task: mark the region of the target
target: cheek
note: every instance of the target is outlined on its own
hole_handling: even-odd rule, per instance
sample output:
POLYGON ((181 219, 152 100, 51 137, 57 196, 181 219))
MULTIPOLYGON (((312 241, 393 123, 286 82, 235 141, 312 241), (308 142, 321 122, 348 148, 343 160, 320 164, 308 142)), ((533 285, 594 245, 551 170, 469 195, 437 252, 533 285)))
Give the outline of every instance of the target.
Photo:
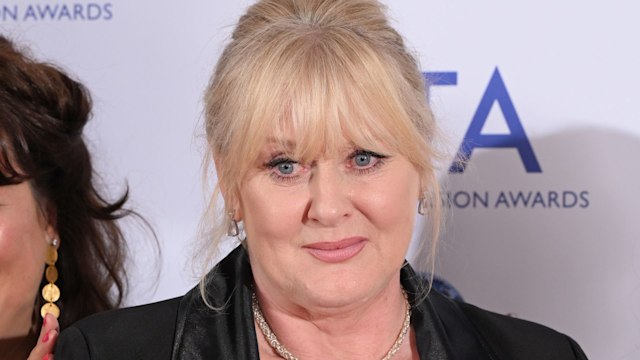
POLYGON ((21 312, 28 312, 33 310, 33 302, 38 292, 38 287, 43 276, 45 255, 47 248, 46 227, 43 223, 29 184, 25 182, 20 184, 0 187, 0 197, 2 201, 0 208, 0 308, 16 309, 14 315, 21 312))
POLYGON ((46 250, 46 241, 41 237, 37 227, 32 228, 23 223, 16 222, 10 223, 0 223, 0 282, 3 289, 0 294, 10 289, 10 297, 15 300, 4 298, 1 303, 20 301, 33 304, 41 278, 43 277, 44 261, 46 250))
POLYGON ((36 239, 36 231, 19 220, 14 221, 4 221, 0 222, 0 264, 20 262, 25 262, 25 265, 32 263, 34 258, 42 258, 43 262, 46 249, 46 241, 43 239, 36 239), (32 259, 29 261, 25 260, 32 259))
POLYGON ((243 214, 243 219, 247 236, 250 242, 254 241, 264 245, 264 240, 268 240, 272 244, 278 240, 287 240, 299 233, 301 226, 306 202, 299 190, 289 189, 283 188, 276 191, 264 191, 265 187, 251 184, 247 184, 241 193, 241 206, 243 214))
POLYGON ((413 225, 415 218, 419 187, 419 182, 416 174, 409 173, 403 176, 395 176, 382 178, 371 185, 367 187, 367 191, 360 191, 358 195, 358 200, 360 211, 373 223, 382 230, 404 230, 410 238, 413 229, 413 225))

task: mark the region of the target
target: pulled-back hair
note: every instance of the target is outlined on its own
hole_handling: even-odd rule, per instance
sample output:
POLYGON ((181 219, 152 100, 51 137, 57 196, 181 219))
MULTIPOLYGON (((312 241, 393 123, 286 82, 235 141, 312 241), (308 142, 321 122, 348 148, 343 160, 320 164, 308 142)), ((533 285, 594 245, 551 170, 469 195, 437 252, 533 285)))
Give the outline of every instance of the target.
MULTIPOLYGON (((325 152, 335 151, 342 137, 358 147, 375 150, 382 145, 410 161, 420 174, 423 194, 428 200, 428 216, 433 229, 423 243, 432 245, 417 251, 433 257, 439 228, 441 203, 434 163, 440 157, 434 142, 437 138, 434 118, 428 104, 425 83, 417 62, 405 45, 403 39, 390 25, 383 5, 375 0, 261 0, 250 7, 240 19, 218 62, 205 95, 206 133, 209 147, 216 164, 218 183, 217 191, 222 190, 227 209, 223 212, 216 210, 216 192, 204 220, 205 245, 215 252, 223 236, 225 217, 238 195, 238 190, 247 171, 254 164, 263 145, 268 138, 284 139, 285 132, 292 131, 295 140, 294 157, 303 163, 325 152), (206 229, 206 224, 217 217, 218 223, 206 229)), ((423 259, 423 267, 432 268, 433 259, 423 259)))
MULTIPOLYGON (((133 212, 122 207, 128 199, 128 190, 112 203, 106 199, 97 188, 90 155, 82 135, 83 129, 91 114, 91 100, 86 89, 55 66, 35 61, 16 49, 10 40, 0 36, 0 186, 29 182, 39 209, 47 222, 55 228, 60 239, 59 258, 56 266, 59 272, 58 286, 62 295, 58 303, 61 310, 59 321, 62 328, 90 314, 119 306, 123 300, 126 284, 124 271, 125 245, 122 231, 115 221, 133 212)), ((34 327, 39 328, 41 324, 39 310, 43 303, 42 297, 36 296, 35 303, 34 327)), ((47 283, 43 276, 42 284, 47 283)))

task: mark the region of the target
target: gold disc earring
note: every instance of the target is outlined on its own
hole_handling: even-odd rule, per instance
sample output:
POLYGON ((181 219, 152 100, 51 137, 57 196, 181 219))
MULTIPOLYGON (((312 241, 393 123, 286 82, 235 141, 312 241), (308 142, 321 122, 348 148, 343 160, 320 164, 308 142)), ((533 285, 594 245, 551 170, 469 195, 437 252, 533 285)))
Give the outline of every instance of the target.
POLYGON ((48 282, 49 283, 42 288, 42 296, 46 303, 41 308, 40 313, 43 318, 48 312, 58 318, 60 314, 60 309, 55 303, 60 297, 60 290, 55 283, 58 278, 58 271, 55 265, 58 259, 57 246, 58 248, 58 239, 54 238, 51 242, 50 246, 48 247, 45 261, 48 266, 45 271, 45 276, 48 282))

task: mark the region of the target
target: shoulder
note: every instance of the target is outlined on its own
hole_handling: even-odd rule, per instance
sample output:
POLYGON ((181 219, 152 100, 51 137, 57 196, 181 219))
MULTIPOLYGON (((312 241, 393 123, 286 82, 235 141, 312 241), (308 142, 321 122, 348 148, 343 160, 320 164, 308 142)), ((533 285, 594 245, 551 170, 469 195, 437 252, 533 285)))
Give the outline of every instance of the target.
POLYGON ((142 359, 169 358, 171 354, 179 305, 181 297, 151 304, 99 313, 81 320, 63 331, 60 336, 56 349, 56 359, 142 359))
POLYGON ((415 312, 412 316, 412 324, 415 318, 420 327, 432 321, 436 332, 454 359, 486 359, 551 360, 586 359, 585 354, 577 343, 568 336, 545 326, 532 322, 495 313, 443 295, 433 288, 428 291, 429 283, 425 277, 414 272, 410 265, 403 267, 401 277, 403 285, 415 302, 415 312), (425 292, 429 294, 425 298, 419 298, 425 292))
POLYGON ((568 336, 545 326, 532 322, 487 311, 466 303, 457 303, 459 308, 477 333, 483 343, 500 358, 537 359, 586 359, 585 355, 577 343, 568 336))

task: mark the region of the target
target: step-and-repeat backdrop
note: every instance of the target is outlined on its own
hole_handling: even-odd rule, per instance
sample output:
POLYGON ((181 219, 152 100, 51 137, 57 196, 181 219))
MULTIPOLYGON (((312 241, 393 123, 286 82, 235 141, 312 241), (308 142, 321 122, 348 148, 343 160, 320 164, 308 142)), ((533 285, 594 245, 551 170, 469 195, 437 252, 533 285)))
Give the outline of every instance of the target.
MULTIPOLYGON (((459 151, 471 157, 466 165, 452 161, 442 172, 447 218, 438 260, 438 273, 454 284, 468 301, 494 311, 540 322, 572 335, 592 359, 640 359, 640 160, 640 47, 636 46, 640 25, 636 18, 640 7, 635 1, 426 1, 387 0, 391 17, 417 54, 431 86, 430 100, 452 153, 459 151)), ((190 256, 204 202, 201 180, 202 134, 202 93, 215 61, 236 19, 250 1, 199 0, 186 2, 126 1, 9 0, 0 2, 0 30, 41 59, 52 61, 77 76, 91 89, 95 105, 94 118, 87 132, 102 181, 114 197, 128 182, 133 206, 149 220, 157 232, 162 254, 157 262, 150 237, 137 224, 127 224, 133 258, 130 305, 181 295, 195 283, 190 256)))

